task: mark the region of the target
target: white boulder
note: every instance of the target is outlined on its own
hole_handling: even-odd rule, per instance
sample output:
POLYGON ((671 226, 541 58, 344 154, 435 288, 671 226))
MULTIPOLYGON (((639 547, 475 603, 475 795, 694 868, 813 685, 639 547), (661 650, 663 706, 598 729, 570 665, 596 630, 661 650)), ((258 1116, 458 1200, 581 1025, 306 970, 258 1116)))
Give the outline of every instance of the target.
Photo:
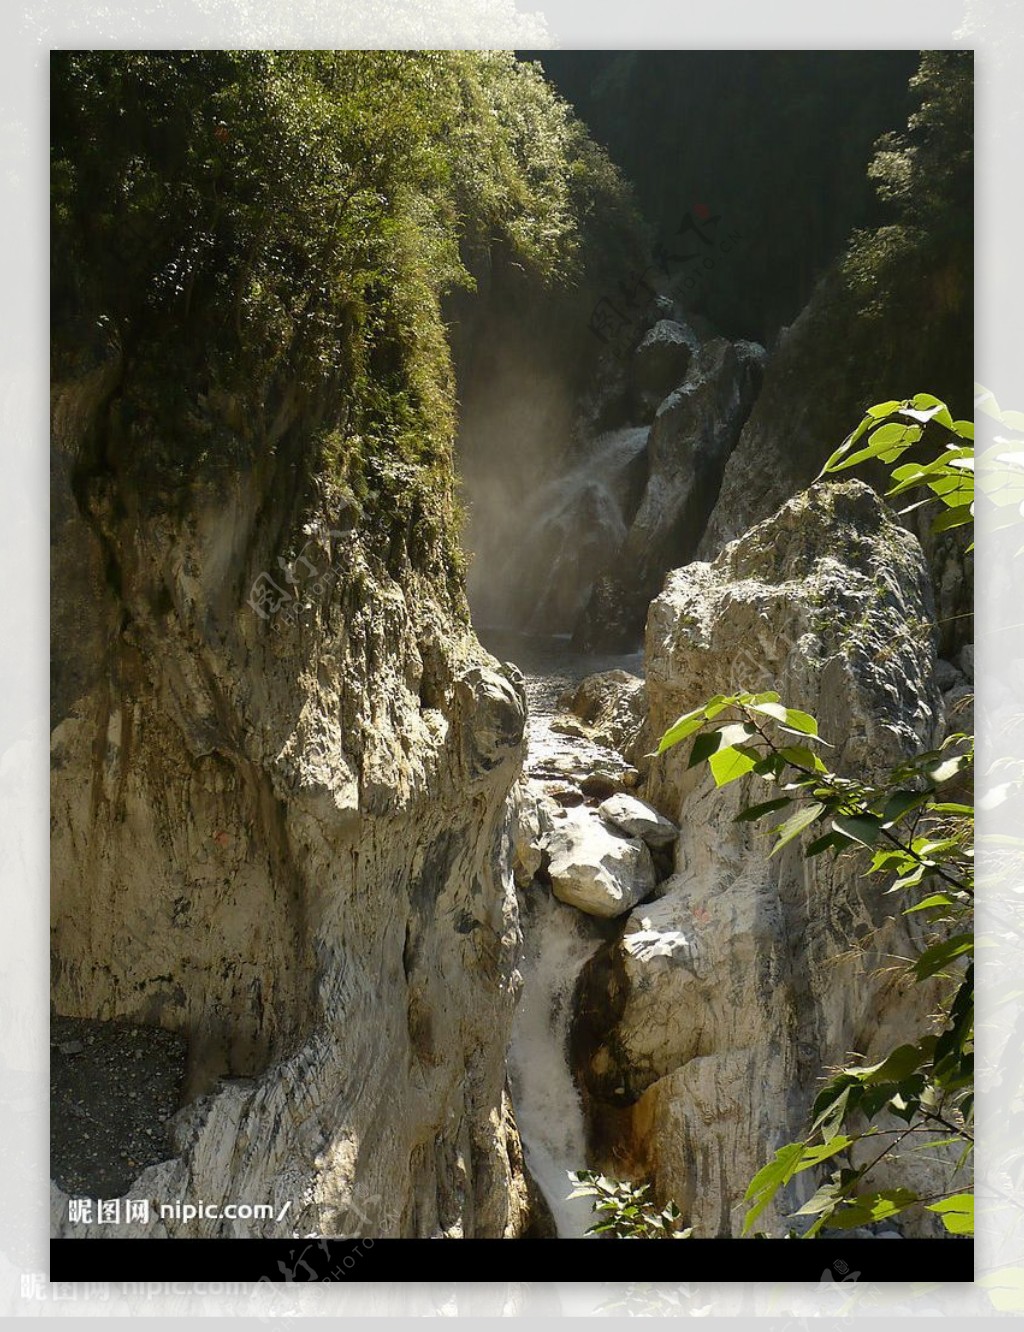
POLYGON ((623 915, 654 890, 656 877, 650 852, 643 840, 616 835, 598 818, 586 811, 572 811, 566 821, 545 838, 543 845, 550 858, 548 869, 554 895, 562 901, 592 915, 609 918, 623 915))

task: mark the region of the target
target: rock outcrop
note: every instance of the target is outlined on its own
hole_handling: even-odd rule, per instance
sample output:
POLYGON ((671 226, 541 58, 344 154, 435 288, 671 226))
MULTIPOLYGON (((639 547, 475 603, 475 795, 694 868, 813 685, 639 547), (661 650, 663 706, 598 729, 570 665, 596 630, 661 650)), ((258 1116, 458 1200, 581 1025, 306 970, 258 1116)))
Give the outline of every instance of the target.
MULTIPOLYGON (((679 824, 674 876, 661 886, 659 898, 632 911, 621 939, 607 944, 588 964, 573 1045, 598 1150, 609 1168, 653 1178, 661 1196, 675 1199, 701 1236, 739 1234, 745 1187, 778 1145, 799 1136, 821 1072, 857 1051, 869 1058, 927 1021, 935 995, 908 982, 897 964, 912 948, 918 926, 861 874, 855 857, 804 859, 799 839, 769 860, 767 832, 733 816, 763 796, 759 779, 747 777, 717 789, 703 763, 688 769, 688 742, 652 762, 643 788, 646 798, 679 824)), ((648 751, 674 719, 717 693, 774 688, 790 706, 810 710, 833 745, 828 761, 841 772, 868 776, 935 742, 944 726, 943 703, 936 686, 932 596, 924 559, 917 539, 895 523, 867 485, 816 485, 725 549, 713 563, 696 563, 674 572, 650 612, 647 629, 648 751)), ((811 1182, 804 1176, 761 1223, 772 1234, 811 1182)))
POLYGON ((659 404, 651 429, 649 447, 649 473, 643 497, 615 560, 614 571, 599 579, 574 634, 574 643, 582 650, 627 650, 640 640, 649 600, 659 591, 665 573, 693 557, 717 497, 726 464, 756 396, 764 363, 764 349, 750 342, 732 343, 714 336, 700 345, 680 385, 659 404))
POLYGON ((692 357, 699 347, 699 339, 690 327, 674 319, 660 319, 645 333, 634 354, 631 366, 631 385, 634 410, 640 419, 650 421, 659 406, 672 391, 683 382, 692 357))
MULTIPOLYGON (((185 1103, 170 1125, 176 1154, 136 1178, 129 1194, 166 1203, 200 1198, 273 1205, 272 1220, 152 1219, 118 1233, 194 1236, 263 1235, 501 1236, 523 1234, 530 1212, 518 1139, 505 1086, 505 1054, 517 992, 520 941, 507 795, 522 766, 525 703, 521 678, 484 654, 446 587, 435 551, 396 553, 385 564, 302 451, 310 435, 291 408, 262 426, 278 440, 252 462, 169 480, 166 472, 148 471, 147 420, 127 421, 115 398, 127 374, 114 347, 65 369, 54 388, 52 927, 54 1009, 65 1017, 128 1021, 177 1031, 188 1041, 185 1103)), ((69 1223, 61 1191, 55 1194, 55 1234, 107 1233, 69 1223)))

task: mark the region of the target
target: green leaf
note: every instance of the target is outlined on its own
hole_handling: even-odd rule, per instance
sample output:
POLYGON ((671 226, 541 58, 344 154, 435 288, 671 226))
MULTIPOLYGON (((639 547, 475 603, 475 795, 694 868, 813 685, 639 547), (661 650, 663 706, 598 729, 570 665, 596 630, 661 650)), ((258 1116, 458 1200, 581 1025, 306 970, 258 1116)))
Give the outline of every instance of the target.
POLYGON ((947 1232, 953 1234, 974 1235, 974 1194, 965 1192, 950 1196, 938 1202, 927 1205, 927 1209, 939 1214, 947 1232))
POLYGON ((862 1097, 863 1089, 861 1085, 844 1073, 825 1087, 815 1100, 812 1112, 815 1116, 811 1132, 820 1131, 823 1138, 827 1140, 835 1136, 848 1110, 853 1109, 862 1097))
POLYGON ((721 787, 743 776, 753 768, 756 760, 732 746, 728 746, 719 750, 710 757, 709 763, 716 785, 721 787))
POLYGON ((842 1185, 835 1181, 822 1185, 808 1201, 798 1209, 794 1215, 817 1215, 823 1218, 817 1225, 807 1232, 808 1236, 812 1235, 814 1229, 820 1229, 829 1212, 835 1207, 842 1195, 842 1185))
POLYGON ((838 1135, 819 1145, 805 1148, 804 1152, 794 1173, 799 1173, 823 1162, 846 1150, 857 1140, 853 1137, 838 1135))
POLYGON ((818 737, 818 725, 816 720, 808 713, 795 709, 785 708, 785 722, 787 726, 800 733, 818 737))
POLYGON ((719 748, 722 742, 722 732, 718 730, 710 730, 697 735, 693 743, 687 765, 688 768, 692 768, 711 757, 719 748))
POLYGON ((867 814, 861 815, 838 815, 834 817, 832 825, 835 830, 844 834, 851 839, 867 847, 872 846, 876 840, 881 829, 881 822, 877 818, 867 814))
POLYGON ((955 905, 954 899, 946 893, 936 893, 916 904, 905 909, 903 914, 907 915, 918 911, 942 907, 947 907, 955 905))
POLYGON ((898 848, 885 848, 874 854, 869 868, 870 872, 877 872, 894 870, 916 865, 917 861, 910 853, 898 848))
POLYGON ((723 745, 742 747, 756 732, 756 728, 752 722, 737 722, 723 726, 719 732, 723 745))
POLYGON ((927 766, 926 770, 928 778, 936 785, 940 785, 948 781, 971 763, 971 754, 961 754, 927 766))
POLYGON ((866 432, 874 423, 875 418, 868 413, 862 420, 858 426, 828 458, 824 464, 816 480, 819 480, 828 473, 838 470, 840 463, 849 453, 853 446, 866 432))
POLYGON ((974 506, 972 501, 970 504, 956 505, 935 519, 932 524, 932 530, 936 533, 967 525, 974 522, 974 506))
POLYGON ((950 481, 954 489, 964 479, 951 475, 950 468, 973 466, 974 450, 969 445, 959 448, 949 449, 928 463, 909 463, 893 469, 891 476, 895 483, 886 492, 887 497, 895 497, 921 484, 940 479, 950 481))
POLYGON ((931 871, 929 866, 921 863, 917 863, 914 859, 908 857, 903 867, 905 870, 908 863, 914 867, 895 879, 889 888, 885 890, 886 895, 902 891, 908 888, 918 886, 931 871))
POLYGON ((828 771, 820 758, 809 749, 803 746, 786 746, 779 751, 782 757, 794 766, 806 768, 814 771, 823 773, 828 771))
POLYGON ((787 806, 791 803, 791 797, 780 797, 765 802, 747 807, 735 816, 734 821, 754 821, 769 813, 787 806))
POLYGON ((773 779, 778 778, 786 767, 786 761, 780 754, 770 753, 761 758, 754 766, 753 772, 758 775, 773 779))
POLYGON ((891 1052, 882 1062, 867 1069, 854 1070, 866 1084, 895 1083, 901 1082, 918 1069, 928 1056, 920 1047, 904 1043, 891 1052))
POLYGON ((787 710, 779 701, 772 701, 761 703, 751 702, 745 705, 750 711, 765 715, 779 721, 786 721, 787 710))
POLYGON ((925 950, 918 959, 914 969, 917 980, 923 980, 937 973, 957 958, 974 952, 974 939, 972 934, 960 934, 932 946, 925 950))
POLYGON ((831 1216, 828 1224, 832 1227, 841 1229, 859 1227, 896 1215, 919 1201, 918 1195, 907 1189, 895 1189, 861 1194, 852 1199, 849 1205, 838 1209, 831 1216))
POLYGON ((876 457, 887 463, 894 462, 899 456, 920 439, 922 432, 921 425, 905 426, 895 422, 877 427, 872 433, 866 446, 844 457, 829 467, 828 471, 839 472, 876 457))
POLYGON ((889 796, 883 808, 882 815, 882 827, 889 828, 908 812, 921 806, 928 798, 927 794, 908 790, 899 790, 889 796))
POLYGON ((705 716, 705 708, 698 708, 680 717, 664 734, 659 744, 657 753, 661 754, 700 728, 704 724, 705 716))
POLYGON ((940 853, 959 847, 960 843, 956 838, 933 839, 925 838, 916 838, 912 843, 912 848, 918 856, 927 861, 933 861, 937 858, 942 859, 940 853))
POLYGON ((834 830, 814 840, 806 847, 804 852, 805 858, 811 858, 833 848, 839 850, 854 844, 851 839, 839 832, 834 830))
POLYGON ((817 802, 813 802, 805 807, 798 810, 779 827, 777 839, 770 853, 771 857, 796 837, 814 822, 826 808, 824 804, 817 802))
POLYGON ((744 1196, 747 1201, 753 1200, 754 1204, 748 1211, 744 1219, 743 1234, 747 1233, 781 1187, 790 1180, 796 1171, 804 1151, 804 1144, 800 1142, 787 1145, 777 1150, 773 1159, 756 1174, 749 1184, 744 1196))
POLYGON ((823 743, 820 739, 816 720, 804 711, 787 708, 776 702, 770 702, 766 704, 756 704, 752 702, 745 705, 751 711, 768 716, 780 724, 782 730, 794 734, 811 736, 823 743))
POLYGON ((933 395, 925 393, 919 393, 914 396, 909 407, 903 409, 903 413, 923 422, 933 421, 951 430, 954 424, 953 419, 945 403, 933 395))

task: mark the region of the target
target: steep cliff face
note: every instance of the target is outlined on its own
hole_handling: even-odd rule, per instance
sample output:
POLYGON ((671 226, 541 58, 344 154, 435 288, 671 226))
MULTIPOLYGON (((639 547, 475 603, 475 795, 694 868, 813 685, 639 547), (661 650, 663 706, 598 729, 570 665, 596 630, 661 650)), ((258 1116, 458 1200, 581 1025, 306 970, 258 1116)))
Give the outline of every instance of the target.
MULTIPOLYGON (((745 1187, 777 1146, 800 1135, 820 1073, 857 1050, 868 1059, 925 1023, 935 997, 907 980, 896 961, 910 955, 916 927, 881 894, 853 857, 804 859, 799 840, 769 860, 766 834, 757 825, 733 820, 740 808, 765 798, 756 779, 745 778, 719 790, 703 764, 688 769, 686 743, 653 761, 643 793, 680 826, 673 874, 654 900, 632 910, 623 935, 596 955, 585 978, 573 1046, 598 1153, 608 1169, 654 1179, 662 1196, 675 1199, 700 1235, 740 1233, 745 1187)), ((871 775, 940 739, 945 715, 935 681, 932 596, 923 555, 915 538, 893 522, 867 485, 815 486, 707 562, 674 571, 651 608, 646 639, 648 718, 642 748, 650 750, 675 718, 721 691, 775 688, 789 705, 809 709, 834 747, 828 761, 841 773, 871 775)), ((806 1199, 796 1188, 763 1223, 771 1234, 785 1228, 781 1217, 806 1199)))
MULTIPOLYGON (((301 412, 254 461, 221 472, 198 467, 172 489, 146 467, 146 418, 125 429, 121 405, 132 376, 111 344, 65 365, 53 388, 53 1007, 61 1016, 132 1020, 181 1032, 188 1040, 185 1105, 172 1126, 174 1156, 136 1179, 133 1196, 272 1202, 284 1221, 152 1221, 148 1234, 518 1235, 529 1219, 519 1146, 506 1092, 504 1057, 517 990, 518 914, 511 878, 506 797, 521 765, 525 705, 520 680, 480 649, 441 573, 437 550, 412 544, 388 566, 354 521, 349 501, 303 466, 301 412)), ((199 430, 231 411, 204 400, 192 404, 199 430)), ((68 1225, 58 1192, 54 1227, 64 1233, 89 1233, 68 1225)))

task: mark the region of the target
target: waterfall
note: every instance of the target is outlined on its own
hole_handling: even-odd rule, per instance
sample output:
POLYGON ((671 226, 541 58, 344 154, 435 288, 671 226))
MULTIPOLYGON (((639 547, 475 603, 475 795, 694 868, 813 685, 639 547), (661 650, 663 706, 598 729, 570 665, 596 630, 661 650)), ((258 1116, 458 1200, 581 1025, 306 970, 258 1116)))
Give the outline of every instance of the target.
POLYGON ((535 884, 529 891, 522 996, 516 1013, 509 1056, 510 1081, 517 1122, 521 1134, 527 1166, 550 1207, 559 1238, 582 1237, 594 1218, 590 1199, 567 1200, 573 1186, 566 1172, 586 1167, 586 1133, 582 1108, 569 1063, 568 1046, 574 990, 581 970, 601 941, 592 922, 578 911, 557 901, 545 887, 535 884))
POLYGON ((471 600, 485 608, 485 618, 539 634, 570 632, 596 580, 608 570, 625 538, 631 521, 642 496, 647 473, 646 452, 649 426, 619 428, 600 435, 567 471, 541 488, 529 510, 515 518, 514 546, 507 535, 493 551, 484 536, 484 557, 471 578, 471 600))

